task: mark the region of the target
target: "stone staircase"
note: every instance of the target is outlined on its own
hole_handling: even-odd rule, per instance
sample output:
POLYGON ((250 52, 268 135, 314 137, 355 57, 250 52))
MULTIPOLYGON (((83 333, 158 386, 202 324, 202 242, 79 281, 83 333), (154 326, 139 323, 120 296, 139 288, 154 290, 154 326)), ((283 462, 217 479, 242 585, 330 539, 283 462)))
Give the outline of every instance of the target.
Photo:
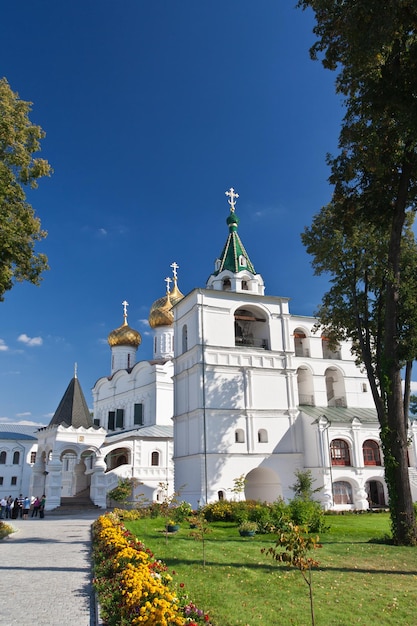
POLYGON ((89 494, 89 490, 88 488, 72 497, 62 497, 61 500, 60 505, 54 509, 47 512, 48 516, 53 515, 76 515, 82 513, 93 512, 101 509, 91 501, 89 494))

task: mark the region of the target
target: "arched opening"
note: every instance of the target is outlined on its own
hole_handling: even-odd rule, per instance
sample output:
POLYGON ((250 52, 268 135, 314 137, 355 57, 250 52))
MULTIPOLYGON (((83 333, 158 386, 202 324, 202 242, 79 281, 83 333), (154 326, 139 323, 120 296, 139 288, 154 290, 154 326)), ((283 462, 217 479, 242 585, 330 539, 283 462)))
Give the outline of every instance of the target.
POLYGON ((299 404, 309 406, 315 406, 313 377, 312 373, 308 368, 304 367, 300 367, 297 371, 297 380, 299 400, 299 404))
POLYGON ((294 340, 295 356, 302 357, 310 357, 310 350, 309 339, 306 335, 303 329, 297 327, 294 332, 294 340))
POLYGON ((385 507, 386 505, 384 489, 382 482, 375 480, 366 481, 365 488, 367 495, 370 508, 379 507, 385 507))
POLYGON ((128 449, 124 448, 118 448, 107 454, 105 458, 105 462, 107 467, 106 471, 109 471, 121 466, 129 463, 130 454, 128 449))
POLYGON ((353 494, 352 487, 349 482, 345 481, 337 481, 333 483, 333 496, 334 504, 338 505, 345 504, 353 504, 353 494))
POLYGON ((244 443, 245 441, 245 434, 243 430, 244 429, 237 429, 235 432, 235 443, 244 443))
POLYGON ((263 429, 259 429, 258 434, 258 442, 261 443, 267 443, 268 441, 268 434, 267 430, 263 429))
POLYGON ((257 500, 265 502, 273 502, 282 497, 282 487, 278 476, 272 469, 260 467, 254 469, 248 473, 245 479, 245 496, 246 500, 257 500))
POLYGON ((225 492, 223 490, 219 490, 218 493, 218 499, 219 501, 223 501, 225 498, 225 492))
POLYGON ((224 278, 222 282, 222 290, 225 291, 230 291, 231 289, 231 282, 230 278, 224 278))
POLYGON ((182 353, 183 353, 187 352, 188 348, 188 334, 187 325, 184 325, 182 328, 182 353))
POLYGON ((236 310, 234 316, 235 322, 234 326, 235 330, 235 346, 244 347, 252 347, 264 349, 269 349, 269 327, 264 313, 254 307, 252 308, 240 308, 236 310))
POLYGON ((13 463, 14 465, 18 465, 20 462, 20 455, 19 451, 15 451, 13 455, 13 463))
POLYGON ((373 440, 366 440, 363 444, 363 450, 364 466, 382 466, 381 460, 381 456, 379 444, 373 440))
POLYGON ((336 346, 331 346, 329 338, 322 335, 321 339, 322 341, 322 350, 324 359, 332 359, 341 360, 341 349, 339 344, 334 345, 336 346))
POLYGON ((5 464, 6 462, 6 452, 4 451, 3 450, 0 454, 0 464, 5 464))
POLYGON ((151 465, 154 466, 159 466, 160 464, 160 455, 158 451, 153 451, 151 455, 151 465))
POLYGON ((350 453, 349 446, 347 442, 341 439, 333 439, 330 445, 331 460, 331 464, 335 466, 351 466, 350 453))
POLYGON ((344 380, 342 373, 337 368, 328 368, 325 373, 326 388, 327 396, 327 403, 329 407, 347 407, 346 398, 344 380))

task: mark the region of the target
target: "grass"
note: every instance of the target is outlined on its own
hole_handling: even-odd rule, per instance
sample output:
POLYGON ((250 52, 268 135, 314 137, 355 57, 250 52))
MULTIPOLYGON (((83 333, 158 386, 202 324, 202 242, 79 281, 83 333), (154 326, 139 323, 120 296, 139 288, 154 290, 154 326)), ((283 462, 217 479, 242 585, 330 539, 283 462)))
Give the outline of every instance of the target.
MULTIPOLYGON (((261 553, 261 548, 274 544, 274 535, 257 535, 253 538, 240 538, 236 524, 216 522, 210 525, 213 531, 206 539, 206 567, 202 567, 202 545, 190 536, 189 524, 183 523, 179 531, 165 541, 164 520, 147 518, 124 524, 176 573, 176 581, 185 583, 190 599, 209 612, 216 626, 257 626, 261 623, 271 626, 311 626, 308 589, 298 570, 290 569, 261 553)), ((319 538, 323 547, 313 553, 320 565, 313 573, 313 587, 315 606, 316 626, 389 625, 415 626, 417 622, 416 611, 417 587, 417 549, 398 547, 373 541, 382 539, 389 534, 389 515, 383 514, 328 516, 330 530, 319 538)))

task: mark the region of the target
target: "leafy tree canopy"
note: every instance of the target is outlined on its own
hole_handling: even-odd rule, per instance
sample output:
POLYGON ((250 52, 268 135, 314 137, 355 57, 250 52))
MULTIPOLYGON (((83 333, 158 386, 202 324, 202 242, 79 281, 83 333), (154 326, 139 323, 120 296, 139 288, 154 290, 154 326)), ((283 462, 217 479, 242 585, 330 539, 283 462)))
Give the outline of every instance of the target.
POLYGON ((35 158, 34 154, 40 150, 40 141, 45 135, 41 127, 31 123, 29 117, 32 103, 21 100, 16 92, 12 91, 6 79, 2 78, 0 82, 0 300, 4 299, 5 292, 11 289, 15 282, 28 281, 36 285, 40 282, 42 272, 48 268, 46 255, 42 254, 35 254, 35 243, 47 236, 31 205, 27 202, 24 187, 36 188, 38 179, 51 174, 51 167, 45 159, 35 158))

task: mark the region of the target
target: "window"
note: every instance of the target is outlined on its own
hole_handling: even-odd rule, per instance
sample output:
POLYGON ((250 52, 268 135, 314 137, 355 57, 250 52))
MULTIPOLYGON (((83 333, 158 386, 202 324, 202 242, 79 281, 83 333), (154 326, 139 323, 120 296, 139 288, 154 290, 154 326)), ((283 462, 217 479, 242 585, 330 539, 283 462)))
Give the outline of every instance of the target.
POLYGON ((144 424, 143 413, 143 404, 141 403, 136 403, 138 404, 134 404, 134 425, 142 425, 144 424))
POLYGON ((182 351, 183 353, 187 351, 188 349, 188 336, 187 325, 184 325, 182 328, 182 351))
POLYGON ((114 430, 115 428, 115 412, 113 411, 109 411, 108 414, 108 430, 114 430))
POLYGON ((362 392, 365 393, 367 392, 367 385, 366 383, 362 383, 362 392))
POLYGON ((33 464, 36 462, 36 452, 33 452, 33 450, 30 454, 30 463, 33 464))
POLYGON ((120 428, 123 429, 124 425, 124 409, 117 409, 116 412, 116 428, 120 428))
POLYGON ((4 451, 3 450, 0 454, 0 464, 5 464, 6 462, 6 452, 4 451))
POLYGON ((127 368, 129 369, 131 366, 131 357, 130 353, 128 353, 127 358, 127 368))
POLYGON ((243 430, 241 429, 237 429, 235 432, 235 442, 238 443, 244 443, 245 441, 245 435, 243 430))
POLYGON ((94 426, 100 427, 100 420, 99 418, 95 418, 93 424, 94 422, 94 426))
POLYGON ((249 289, 248 284, 249 283, 245 280, 242 280, 241 285, 242 290, 247 290, 249 289))
POLYGON ((345 481, 338 481, 333 484, 333 496, 335 504, 353 504, 353 500, 352 489, 351 485, 345 481))
POLYGON ((0 486, 4 485, 3 484, 3 482, 4 480, 2 476, 0 476, 0 486))
POLYGON ((159 466, 159 452, 155 451, 153 451, 151 457, 151 465, 154 466, 159 466))
POLYGON ((17 464, 17 466, 20 462, 20 453, 17 451, 15 451, 13 455, 13 464, 17 464))
POLYGON ((266 430, 264 429, 260 429, 258 432, 258 442, 261 443, 267 443, 268 441, 268 434, 266 430))
POLYGON ((239 257, 239 265, 242 267, 247 267, 247 260, 245 256, 241 255, 239 257))
POLYGON ((223 281, 222 285, 222 289, 225 291, 227 291, 231 290, 231 282, 229 278, 225 278, 223 281))
POLYGON ((336 465, 351 466, 349 447, 347 442, 340 439, 336 439, 331 442, 330 448, 331 454, 331 464, 336 465))
POLYGON ((381 466, 381 460, 380 449, 378 443, 372 440, 366 440, 363 445, 363 450, 364 466, 381 466))
POLYGON ((11 485, 13 486, 17 485, 17 476, 12 476, 11 481, 11 485))
POLYGON ((218 490, 218 499, 219 501, 223 501, 225 498, 225 496, 224 491, 220 490, 219 492, 218 490))

